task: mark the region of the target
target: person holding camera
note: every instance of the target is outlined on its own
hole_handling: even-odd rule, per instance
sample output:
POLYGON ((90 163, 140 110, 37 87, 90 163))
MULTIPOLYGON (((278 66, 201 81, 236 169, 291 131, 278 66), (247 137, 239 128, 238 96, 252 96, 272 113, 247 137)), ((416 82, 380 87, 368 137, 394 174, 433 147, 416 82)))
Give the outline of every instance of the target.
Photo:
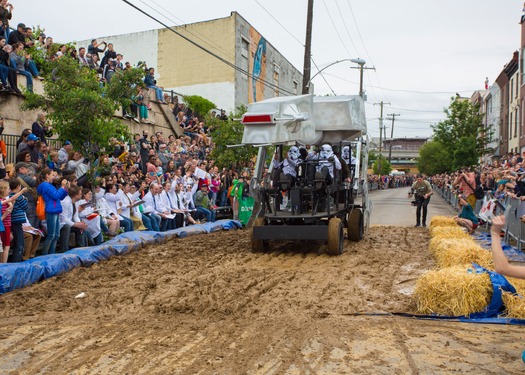
POLYGON ((433 194, 431 184, 426 180, 424 180, 422 175, 418 173, 416 181, 412 186, 409 194, 409 198, 415 197, 413 202, 412 200, 412 205, 417 206, 416 215, 416 223, 415 227, 421 226, 426 227, 427 211, 427 207, 429 203, 431 194, 433 194))

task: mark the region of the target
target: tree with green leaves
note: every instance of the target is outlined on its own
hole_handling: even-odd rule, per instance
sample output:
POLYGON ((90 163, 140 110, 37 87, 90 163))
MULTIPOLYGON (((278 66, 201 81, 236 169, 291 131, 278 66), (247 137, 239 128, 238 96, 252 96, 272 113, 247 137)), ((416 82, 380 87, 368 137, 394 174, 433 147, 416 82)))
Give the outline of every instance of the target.
POLYGON ((482 156, 493 151, 487 147, 491 134, 484 126, 482 120, 483 115, 480 111, 479 105, 466 100, 456 98, 452 98, 450 105, 445 111, 447 118, 432 127, 434 134, 432 140, 440 145, 433 144, 429 145, 420 156, 419 164, 423 169, 419 168, 423 172, 428 174, 431 170, 435 173, 450 172, 459 169, 464 166, 468 167, 477 165, 482 156), (428 167, 428 171, 423 170, 428 167))
POLYGON ((228 167, 232 165, 238 165, 252 160, 257 154, 258 149, 252 146, 226 147, 229 145, 236 145, 241 144, 243 135, 244 127, 242 122, 233 120, 240 118, 248 109, 243 105, 236 108, 236 110, 228 116, 228 120, 224 121, 210 116, 206 119, 206 123, 211 129, 211 134, 215 147, 212 152, 211 157, 215 160, 215 164, 221 167, 228 167))
POLYGON ((103 85, 99 82, 95 72, 85 67, 80 67, 76 59, 65 56, 49 63, 53 75, 44 81, 44 94, 26 93, 26 99, 23 105, 22 109, 41 109, 47 112, 47 116, 51 123, 54 131, 62 141, 69 140, 74 144, 76 149, 86 156, 92 155, 109 146, 109 139, 113 137, 124 139, 129 139, 129 129, 113 114, 123 105, 128 105, 135 85, 141 84, 144 73, 139 69, 133 69, 120 72, 114 76, 110 83, 103 85))
POLYGON ((215 104, 207 99, 197 95, 185 95, 183 97, 184 101, 191 110, 200 118, 207 116, 212 109, 216 108, 215 104))
POLYGON ((443 144, 434 140, 426 143, 419 149, 419 158, 417 163, 418 169, 421 173, 428 175, 433 175, 442 173, 447 171, 451 164, 451 155, 443 144))
POLYGON ((392 168, 390 163, 387 158, 382 155, 378 154, 374 164, 373 165, 373 173, 377 175, 389 175, 392 170, 392 168), (379 170, 379 162, 381 165, 381 170, 379 170))

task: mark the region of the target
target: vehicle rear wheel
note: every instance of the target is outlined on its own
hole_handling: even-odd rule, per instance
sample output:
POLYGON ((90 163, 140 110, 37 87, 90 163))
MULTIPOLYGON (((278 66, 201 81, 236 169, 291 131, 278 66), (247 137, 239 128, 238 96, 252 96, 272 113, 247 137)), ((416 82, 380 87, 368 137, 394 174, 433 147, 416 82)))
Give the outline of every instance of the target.
POLYGON ((255 252, 262 252, 266 251, 268 247, 268 243, 267 240, 259 239, 254 239, 253 236, 253 228, 257 227, 258 226, 264 226, 266 220, 262 217, 259 218, 255 219, 252 230, 251 239, 252 251, 255 252))
POLYGON ((328 253, 332 255, 338 255, 342 254, 343 250, 344 240, 343 228, 343 224, 340 218, 334 218, 329 219, 328 228, 328 253))
POLYGON ((347 233, 349 240, 357 242, 363 238, 363 216, 361 210, 357 209, 353 209, 348 215, 347 233))

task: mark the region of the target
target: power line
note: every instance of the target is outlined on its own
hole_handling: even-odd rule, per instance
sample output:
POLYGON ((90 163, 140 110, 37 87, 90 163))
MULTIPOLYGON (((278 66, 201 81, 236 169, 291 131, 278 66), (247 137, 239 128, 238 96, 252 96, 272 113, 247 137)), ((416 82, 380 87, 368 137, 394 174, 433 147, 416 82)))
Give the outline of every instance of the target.
MULTIPOLYGON (((371 86, 369 87, 373 87, 388 91, 399 92, 413 93, 422 94, 452 94, 464 92, 472 92, 476 91, 476 89, 466 90, 456 90, 437 92, 428 92, 411 90, 397 89, 392 89, 376 86, 371 86)), ((339 76, 327 73, 325 73, 326 75, 354 84, 358 84, 358 83, 339 76)))
POLYGON ((337 8, 344 27, 349 39, 357 54, 359 54, 358 48, 357 47, 354 42, 348 29, 344 18, 342 14, 341 10, 337 1, 337 0, 335 2, 337 8))
POLYGON ((297 38, 285 27, 263 6, 258 0, 253 0, 275 21, 275 22, 280 25, 282 29, 283 29, 295 40, 304 48, 305 47, 304 43, 303 43, 297 38))
MULTIPOLYGON (((322 72, 320 74, 326 84, 332 92, 335 96, 336 94, 335 92, 328 82, 322 72)), ((311 59, 311 60, 314 64, 317 70, 320 71, 317 65, 313 59, 311 59)))
POLYGON ((265 81, 264 79, 254 76, 250 73, 223 58, 206 48, 185 36, 166 24, 127 0, 121 0, 135 9, 171 31, 188 42, 193 45, 214 57, 227 65, 240 72, 255 80, 260 82, 264 85, 275 90, 278 89, 280 94, 281 91, 290 95, 294 95, 294 93, 284 89, 265 81))
POLYGON ((341 42, 349 57, 350 56, 351 58, 352 54, 349 51, 341 36, 338 31, 333 19, 326 4, 325 0, 323 0, 323 3, 329 18, 333 26, 335 31, 339 38, 341 42))

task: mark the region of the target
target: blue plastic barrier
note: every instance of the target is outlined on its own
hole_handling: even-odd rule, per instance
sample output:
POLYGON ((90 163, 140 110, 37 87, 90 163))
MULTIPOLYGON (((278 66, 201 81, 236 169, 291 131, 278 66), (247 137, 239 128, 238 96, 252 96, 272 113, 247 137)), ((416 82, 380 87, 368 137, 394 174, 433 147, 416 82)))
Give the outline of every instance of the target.
POLYGON ((88 267, 95 263, 106 260, 115 255, 123 255, 140 249, 148 245, 163 242, 174 237, 185 237, 189 235, 208 233, 222 229, 226 230, 242 228, 241 223, 231 220, 221 220, 216 222, 180 228, 166 232, 136 231, 124 233, 98 246, 78 248, 62 253, 42 256, 20 263, 0 264, 0 294, 30 285, 44 279, 59 275, 79 266, 88 267))

